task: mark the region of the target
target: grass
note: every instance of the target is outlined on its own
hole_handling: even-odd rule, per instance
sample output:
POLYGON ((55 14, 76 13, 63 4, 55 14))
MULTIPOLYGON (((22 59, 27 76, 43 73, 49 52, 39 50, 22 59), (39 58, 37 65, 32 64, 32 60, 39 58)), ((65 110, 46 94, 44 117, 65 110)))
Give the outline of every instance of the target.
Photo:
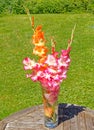
MULTIPOLYGON (((60 51, 62 47, 64 50, 67 46, 67 42, 70 37, 72 29, 76 22, 77 26, 75 32, 75 36, 74 41, 72 45, 71 58, 72 60, 70 68, 67 75, 68 75, 67 79, 61 84, 61 89, 59 97, 59 102, 66 103, 76 104, 85 106, 94 109, 94 75, 93 77, 94 71, 94 15, 90 14, 43 14, 37 15, 36 13, 35 18, 35 24, 37 25, 42 24, 44 32, 45 32, 45 36, 48 42, 48 46, 50 47, 50 37, 53 35, 57 43, 57 51, 60 51)), ((32 33, 33 34, 28 17, 25 15, 15 15, 11 16, 5 16, 0 18, 0 119, 2 119, 11 114, 22 109, 36 105, 42 103, 42 98, 41 89, 39 83, 35 83, 25 77, 26 72, 23 70, 23 66, 22 62, 25 57, 33 57, 32 52, 31 38, 32 33)))

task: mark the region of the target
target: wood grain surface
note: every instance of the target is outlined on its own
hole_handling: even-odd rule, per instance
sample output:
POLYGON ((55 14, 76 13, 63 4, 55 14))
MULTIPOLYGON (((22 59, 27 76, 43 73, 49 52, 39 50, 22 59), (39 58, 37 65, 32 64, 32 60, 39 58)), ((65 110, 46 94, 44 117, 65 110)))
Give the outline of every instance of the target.
MULTIPOLYGON (((91 110, 84 107, 71 104, 59 104, 58 107, 58 121, 59 119, 58 125, 57 127, 52 130, 94 130, 94 110, 91 110)), ((29 108, 26 109, 13 114, 10 116, 6 118, 1 121, 0 122, 0 130, 50 130, 50 129, 45 127, 44 124, 44 118, 43 105, 38 105, 40 106, 36 106, 29 108)))

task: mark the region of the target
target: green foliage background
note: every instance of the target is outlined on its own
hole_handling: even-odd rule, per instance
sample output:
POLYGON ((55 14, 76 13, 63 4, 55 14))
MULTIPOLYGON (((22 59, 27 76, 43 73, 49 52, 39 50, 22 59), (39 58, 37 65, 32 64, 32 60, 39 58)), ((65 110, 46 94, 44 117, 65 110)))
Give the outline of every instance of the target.
POLYGON ((94 13, 94 0, 10 0, 12 1, 6 0, 0 0, 0 14, 25 14, 26 12, 25 13, 25 8, 27 8, 31 11, 29 12, 33 14, 50 13, 58 13, 73 12, 87 12, 94 13))

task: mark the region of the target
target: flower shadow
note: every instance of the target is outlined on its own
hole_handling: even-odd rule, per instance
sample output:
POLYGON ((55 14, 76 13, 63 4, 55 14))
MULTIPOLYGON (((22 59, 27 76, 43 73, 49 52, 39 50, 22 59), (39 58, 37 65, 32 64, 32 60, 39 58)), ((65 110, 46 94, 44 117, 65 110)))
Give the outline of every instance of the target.
POLYGON ((79 106, 72 104, 62 103, 61 105, 61 102, 58 106, 58 122, 59 120, 58 124, 62 124, 61 123, 72 118, 76 115, 78 115, 78 113, 81 113, 79 112, 84 111, 85 107, 81 106, 79 106))

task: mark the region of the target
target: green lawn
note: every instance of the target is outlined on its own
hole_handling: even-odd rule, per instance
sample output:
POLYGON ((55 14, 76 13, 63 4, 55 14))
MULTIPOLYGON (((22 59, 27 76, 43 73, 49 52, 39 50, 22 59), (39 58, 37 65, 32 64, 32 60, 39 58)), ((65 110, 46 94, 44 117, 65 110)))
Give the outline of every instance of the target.
MULTIPOLYGON (((35 17, 35 25, 37 25, 41 24, 45 33, 45 36, 48 42, 48 46, 50 46, 50 37, 53 35, 57 43, 57 51, 60 51, 62 47, 64 50, 67 46, 67 42, 70 37, 71 33, 71 31, 74 25, 77 24, 76 28, 75 33, 74 41, 72 45, 71 58, 72 62, 69 70, 67 79, 61 84, 61 89, 59 97, 59 102, 66 103, 76 104, 85 106, 94 109, 94 15, 90 14, 42 14, 38 15, 34 15, 35 17)), ((39 83, 35 83, 25 77, 26 72, 23 70, 23 66, 22 62, 24 58, 28 56, 32 58, 32 52, 31 37, 33 33, 33 32, 31 28, 30 22, 27 15, 15 15, 11 16, 8 16, 0 17, 0 119, 2 119, 7 116, 19 110, 36 105, 42 103, 42 96, 40 87, 39 83)))

